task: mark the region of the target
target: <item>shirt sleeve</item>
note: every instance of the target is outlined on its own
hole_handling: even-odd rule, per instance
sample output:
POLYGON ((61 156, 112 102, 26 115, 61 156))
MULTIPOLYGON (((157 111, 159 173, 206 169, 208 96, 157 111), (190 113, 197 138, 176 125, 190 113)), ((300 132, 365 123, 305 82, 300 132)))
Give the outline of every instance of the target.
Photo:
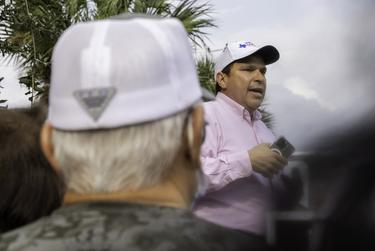
POLYGON ((250 176, 252 173, 252 169, 250 160, 247 151, 241 151, 228 154, 224 154, 220 153, 220 147, 222 139, 222 131, 217 121, 210 116, 206 115, 206 122, 209 122, 206 126, 206 138, 201 150, 201 159, 203 172, 206 176, 208 185, 207 190, 208 192, 218 190, 230 183, 238 179, 250 176))

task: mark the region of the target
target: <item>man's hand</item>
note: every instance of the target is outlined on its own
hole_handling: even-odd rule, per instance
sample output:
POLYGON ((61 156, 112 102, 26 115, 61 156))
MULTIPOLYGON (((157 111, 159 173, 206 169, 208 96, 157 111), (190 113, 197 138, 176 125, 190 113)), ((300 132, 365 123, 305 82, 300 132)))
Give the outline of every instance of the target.
POLYGON ((248 152, 253 170, 263 175, 264 176, 269 178, 281 171, 283 167, 287 164, 287 161, 281 156, 277 153, 271 150, 268 144, 260 144, 248 151, 248 152))

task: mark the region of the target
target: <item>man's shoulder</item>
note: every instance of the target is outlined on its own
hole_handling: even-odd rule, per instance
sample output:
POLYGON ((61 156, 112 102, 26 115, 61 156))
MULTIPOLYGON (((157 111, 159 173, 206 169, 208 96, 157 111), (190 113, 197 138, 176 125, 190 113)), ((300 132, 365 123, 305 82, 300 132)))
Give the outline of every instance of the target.
POLYGON ((198 247, 202 250, 230 250, 225 248, 245 241, 236 233, 200 219, 195 216, 188 210, 157 206, 117 203, 92 203, 72 207, 62 208, 52 215, 29 225, 8 233, 0 237, 0 250, 82 250, 120 250, 127 247, 133 250, 153 250, 159 248, 163 250, 175 249, 184 250, 194 249, 198 247))
POLYGON ((203 104, 205 115, 205 117, 211 120, 217 120, 219 119, 218 116, 220 117, 221 112, 223 108, 221 104, 216 100, 213 101, 205 102, 203 104))
MULTIPOLYGON (((86 250, 90 246, 102 247, 102 242, 104 243, 106 239, 116 241, 111 233, 116 229, 120 229, 120 225, 113 224, 113 222, 120 222, 123 215, 123 210, 126 211, 127 206, 120 204, 111 204, 107 205, 102 203, 83 203, 72 206, 66 206, 61 208, 54 212, 51 216, 45 217, 33 223, 6 233, 0 236, 0 250, 77 250, 77 247, 82 247, 82 250, 86 250)), ((138 212, 135 211, 130 216, 136 221, 138 212)))
POLYGON ((214 107, 218 106, 218 102, 215 100, 211 101, 208 101, 203 103, 203 107, 206 109, 210 109, 214 107))

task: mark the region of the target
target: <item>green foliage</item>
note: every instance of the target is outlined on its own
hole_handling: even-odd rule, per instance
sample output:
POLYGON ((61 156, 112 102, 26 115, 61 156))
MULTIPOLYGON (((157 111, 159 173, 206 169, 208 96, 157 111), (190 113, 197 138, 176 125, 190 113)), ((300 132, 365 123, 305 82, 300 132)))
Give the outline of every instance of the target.
POLYGON ((168 16, 167 14, 171 6, 166 0, 147 0, 149 1, 143 0, 98 0, 94 2, 96 2, 97 10, 97 18, 99 19, 106 18, 123 13, 143 13, 151 15, 168 16))
POLYGON ((197 63, 197 67, 198 75, 201 86, 202 86, 214 94, 215 94, 215 90, 214 69, 214 63, 211 56, 207 54, 205 56, 198 59, 197 63))
POLYGON ((24 75, 19 78, 19 83, 25 85, 30 91, 25 94, 32 94, 29 101, 33 101, 36 96, 44 91, 43 85, 50 82, 50 73, 52 49, 58 38, 65 29, 75 22, 86 20, 88 17, 87 5, 85 0, 64 1, 34 0, 17 1, 13 0, 0 0, 0 52, 10 61, 14 60, 22 70, 24 75))
POLYGON ((175 17, 181 20, 193 43, 198 46, 205 45, 205 40, 207 33, 204 29, 212 27, 216 27, 212 19, 209 15, 212 11, 212 6, 206 3, 198 4, 198 0, 180 0, 176 5, 167 0, 97 0, 95 2, 97 7, 96 18, 101 19, 117 15, 123 13, 143 13, 151 15, 156 15, 164 17, 175 17))
POLYGON ((196 0, 183 0, 174 5, 171 1, 163 0, 93 0, 89 1, 83 0, 0 0, 0 52, 7 60, 16 62, 23 74, 19 79, 20 84, 25 85, 29 90, 26 95, 31 94, 30 101, 32 102, 36 96, 42 94, 45 90, 44 86, 50 82, 51 58, 53 48, 58 38, 66 28, 75 23, 82 21, 105 18, 123 13, 145 13, 153 15, 159 15, 164 17, 171 16, 178 18, 183 22, 193 43, 197 45, 204 44, 204 39, 207 33, 202 29, 215 26, 212 19, 208 16, 211 11, 211 6, 206 4, 198 4, 196 0))
POLYGON ((197 3, 198 0, 181 0, 177 6, 173 6, 173 8, 170 8, 168 14, 170 16, 178 18, 181 20, 191 39, 195 44, 199 46, 199 44, 206 45, 204 39, 207 35, 207 32, 204 31, 205 28, 216 27, 212 19, 208 15, 212 10, 212 6, 206 3, 199 5, 197 3))

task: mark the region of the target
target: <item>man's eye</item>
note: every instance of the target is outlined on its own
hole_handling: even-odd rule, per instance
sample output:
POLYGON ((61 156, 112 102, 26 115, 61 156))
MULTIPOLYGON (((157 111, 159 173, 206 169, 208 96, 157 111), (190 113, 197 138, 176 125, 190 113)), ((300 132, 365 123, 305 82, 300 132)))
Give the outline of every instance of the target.
MULTIPOLYGON (((247 68, 243 68, 242 71, 252 72, 258 69, 259 68, 253 67, 245 67, 247 68)), ((260 72, 264 75, 266 74, 267 70, 268 69, 259 69, 260 72)))
POLYGON ((256 68, 248 67, 247 68, 243 68, 243 71, 247 71, 252 72, 252 71, 256 70, 256 68))

